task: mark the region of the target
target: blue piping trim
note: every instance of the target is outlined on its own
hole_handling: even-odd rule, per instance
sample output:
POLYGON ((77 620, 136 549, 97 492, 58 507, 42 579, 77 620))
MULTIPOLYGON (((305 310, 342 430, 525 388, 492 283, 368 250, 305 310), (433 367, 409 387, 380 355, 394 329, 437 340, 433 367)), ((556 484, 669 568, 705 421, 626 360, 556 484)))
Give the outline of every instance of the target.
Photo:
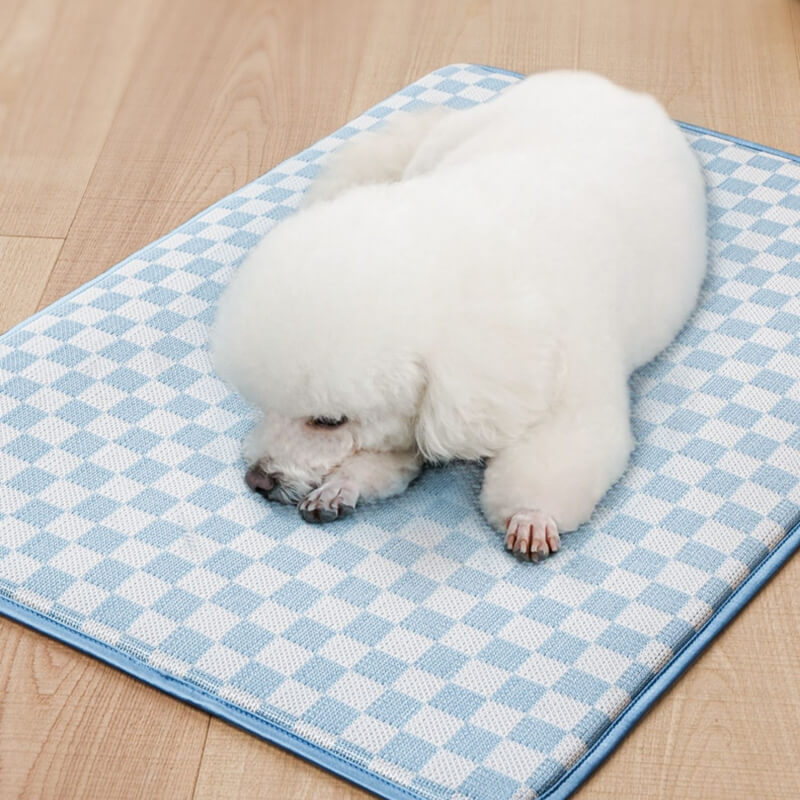
POLYGON ((763 145, 729 134, 719 132, 700 126, 680 121, 676 122, 682 129, 700 134, 704 134, 729 141, 743 147, 759 152, 764 152, 796 162, 800 164, 800 156, 789 152, 763 145))
POLYGON ((539 800, 563 800, 576 790, 591 773, 602 763, 653 705, 691 665, 716 637, 779 570, 800 547, 800 523, 797 523, 783 538, 770 553, 730 595, 704 625, 676 654, 664 669, 655 676, 639 693, 580 760, 551 788, 539 796, 539 800))
MULTIPOLYGON (((150 685, 288 750, 388 800, 426 800, 423 796, 385 779, 352 762, 182 680, 173 677, 138 661, 119 650, 49 618, 6 597, 0 595, 0 614, 19 622, 90 655, 150 685)), ((541 800, 565 800, 601 764, 660 696, 664 694, 713 640, 800 547, 800 524, 796 524, 673 658, 639 693, 580 760, 548 790, 540 796, 541 800)), ((800 163, 799 156, 687 123, 678 122, 683 129, 721 138, 760 152, 766 152, 800 163)), ((139 256, 140 250, 59 300, 65 301, 139 256)), ((487 71, 522 78, 521 74, 509 70, 479 65, 487 71)), ((225 197, 188 219, 184 225, 197 219, 222 203, 225 197)), ((46 312, 46 307, 7 331, 14 331, 46 312)), ((145 247, 159 244, 174 233, 174 229, 145 247)))
POLYGON ((374 793, 392 800, 425 800, 403 787, 395 784, 350 761, 296 735, 265 719, 232 704, 195 686, 141 662, 108 644, 92 638, 7 597, 0 594, 0 614, 96 658, 170 695, 174 696, 262 738, 280 746, 374 793))
POLYGON ((502 74, 521 79, 527 76, 526 75, 518 72, 503 68, 484 65, 475 65, 485 70, 490 72, 502 74))

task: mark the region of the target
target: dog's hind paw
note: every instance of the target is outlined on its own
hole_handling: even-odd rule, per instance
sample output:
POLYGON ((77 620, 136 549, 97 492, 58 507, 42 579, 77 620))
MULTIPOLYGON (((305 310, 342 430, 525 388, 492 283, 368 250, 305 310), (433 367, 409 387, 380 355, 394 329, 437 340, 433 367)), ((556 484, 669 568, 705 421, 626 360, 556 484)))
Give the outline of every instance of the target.
POLYGON ((351 515, 358 501, 359 493, 358 487, 350 480, 334 479, 323 484, 308 495, 299 503, 298 508, 300 514, 307 523, 319 523, 328 522, 351 515))
POLYGON ((506 522, 506 530, 505 545, 508 550, 534 562, 560 549, 560 539, 557 524, 549 515, 541 511, 523 509, 514 513, 506 522))

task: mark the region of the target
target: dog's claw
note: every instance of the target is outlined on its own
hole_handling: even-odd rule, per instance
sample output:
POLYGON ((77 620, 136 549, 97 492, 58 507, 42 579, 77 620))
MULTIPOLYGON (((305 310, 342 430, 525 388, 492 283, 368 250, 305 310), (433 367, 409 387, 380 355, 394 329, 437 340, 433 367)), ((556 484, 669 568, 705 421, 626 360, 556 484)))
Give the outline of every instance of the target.
POLYGON ((537 510, 520 510, 513 514, 506 523, 506 531, 505 544, 507 550, 533 562, 537 562, 551 553, 555 553, 560 547, 560 539, 556 522, 549 515, 537 510))
POLYGON ((317 524, 324 521, 321 517, 318 509, 300 508, 300 514, 304 521, 311 524, 317 524))
POLYGON ((325 523, 349 516, 354 512, 358 497, 358 489, 352 482, 339 479, 333 479, 313 491, 299 503, 298 508, 301 517, 310 524, 325 523))
POLYGON ((315 508, 299 508, 301 516, 307 523, 316 524, 330 522, 336 519, 338 515, 335 510, 315 508))

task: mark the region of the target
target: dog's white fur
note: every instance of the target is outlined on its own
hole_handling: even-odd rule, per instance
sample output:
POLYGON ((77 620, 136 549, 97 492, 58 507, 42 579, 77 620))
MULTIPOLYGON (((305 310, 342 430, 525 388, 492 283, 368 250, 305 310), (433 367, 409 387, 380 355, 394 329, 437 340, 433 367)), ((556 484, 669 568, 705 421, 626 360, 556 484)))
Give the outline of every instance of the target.
POLYGON ((682 134, 655 99, 623 89, 598 76, 574 71, 537 74, 504 92, 495 102, 468 110, 407 115, 378 133, 363 133, 332 155, 301 210, 272 231, 245 260, 221 301, 212 342, 216 367, 265 417, 245 444, 245 458, 277 482, 270 497, 299 504, 303 516, 329 519, 357 503, 403 492, 424 461, 489 458, 481 499, 485 515, 512 549, 532 559, 559 548, 558 531, 570 531, 587 520, 599 499, 624 470, 633 445, 629 414, 628 375, 663 349, 683 326, 696 302, 706 265, 706 195, 700 168, 682 134), (350 420, 338 428, 314 428, 308 419, 320 416, 350 420))

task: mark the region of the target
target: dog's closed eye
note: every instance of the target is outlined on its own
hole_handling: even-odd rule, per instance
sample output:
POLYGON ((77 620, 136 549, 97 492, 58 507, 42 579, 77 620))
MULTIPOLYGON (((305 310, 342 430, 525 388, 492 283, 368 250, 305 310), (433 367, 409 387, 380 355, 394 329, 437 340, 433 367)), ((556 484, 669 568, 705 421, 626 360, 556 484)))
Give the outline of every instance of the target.
POLYGON ((314 417, 309 420, 309 424, 314 427, 323 428, 334 428, 339 427, 349 421, 346 415, 338 418, 328 417, 314 417))

